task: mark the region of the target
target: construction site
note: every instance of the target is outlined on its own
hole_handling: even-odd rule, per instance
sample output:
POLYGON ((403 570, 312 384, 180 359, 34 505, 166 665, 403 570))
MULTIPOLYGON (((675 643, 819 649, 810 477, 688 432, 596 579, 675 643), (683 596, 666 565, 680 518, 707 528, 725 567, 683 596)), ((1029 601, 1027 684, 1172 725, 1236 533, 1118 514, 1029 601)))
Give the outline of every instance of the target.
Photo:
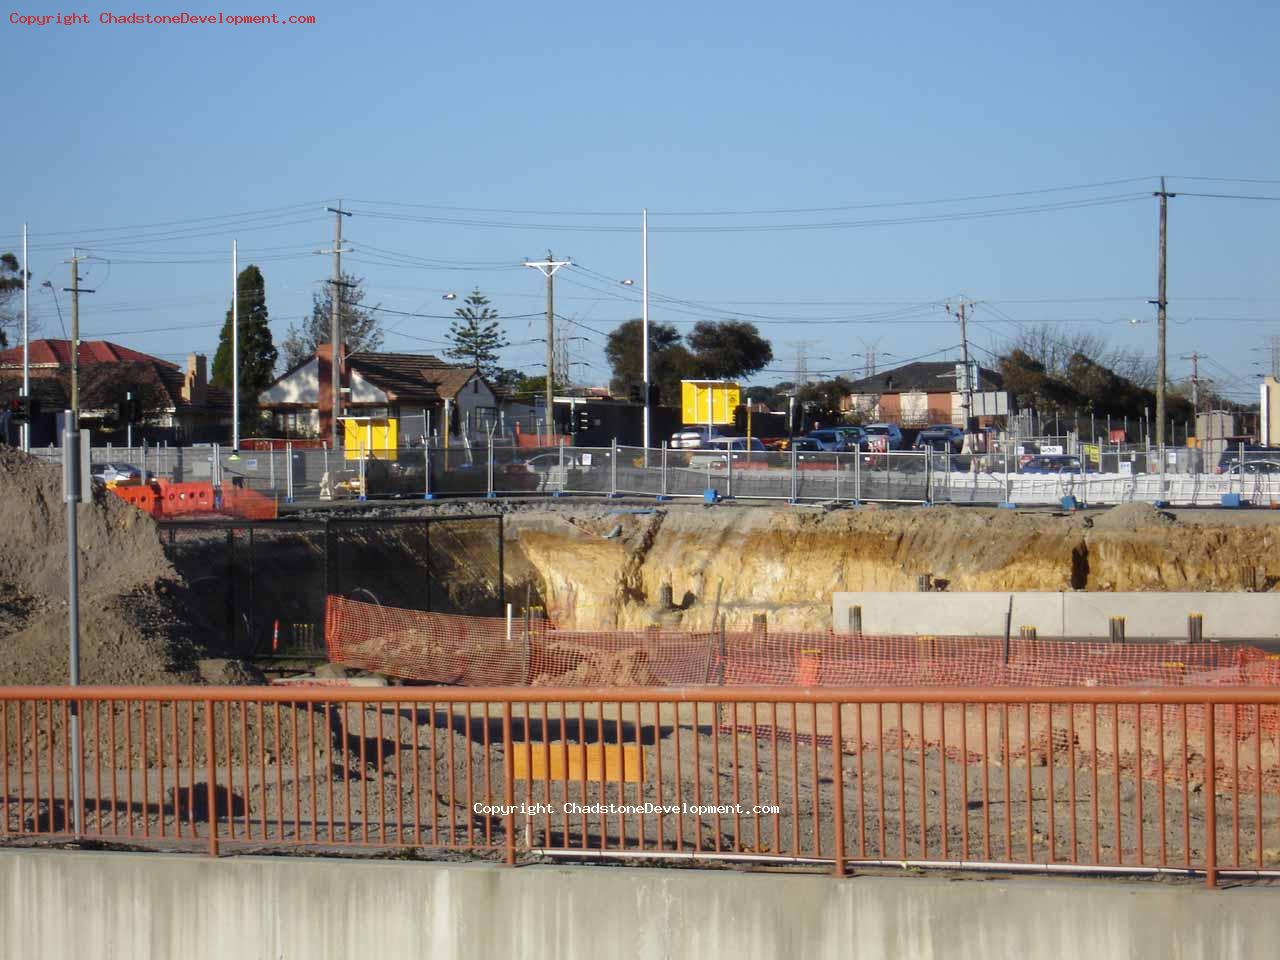
POLYGON ((61 482, 57 468, 8 451, 0 455, 7 548, 0 557, 0 841, 17 844, 91 837, 102 843, 204 849, 461 852, 502 859, 728 860, 809 869, 990 869, 1268 878, 1280 870, 1280 664, 1270 603, 1280 578, 1275 512, 1164 512, 1144 504, 1077 512, 944 507, 839 508, 582 500, 469 500, 297 514, 266 521, 221 514, 161 522, 107 490, 79 508, 82 697, 39 692, 68 680, 65 540, 60 540, 61 482), (1110 634, 1081 635, 1014 620, 1014 598, 1087 596, 1113 614, 1131 597, 1204 597, 1182 631, 1144 632, 1141 616, 1109 616, 1110 634), (936 603, 979 598, 991 630, 938 629, 964 617, 936 603), (876 633, 874 621, 927 627, 876 633))

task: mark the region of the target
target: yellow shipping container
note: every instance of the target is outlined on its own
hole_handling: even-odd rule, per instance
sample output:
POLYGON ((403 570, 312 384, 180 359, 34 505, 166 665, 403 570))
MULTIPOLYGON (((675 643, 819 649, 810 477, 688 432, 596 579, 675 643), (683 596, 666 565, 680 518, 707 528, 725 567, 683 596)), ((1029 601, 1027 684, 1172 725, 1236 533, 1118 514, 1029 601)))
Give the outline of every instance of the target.
POLYGON ((357 460, 365 456, 381 460, 396 460, 398 443, 398 420, 394 418, 343 417, 345 460, 357 460))
POLYGON ((682 423, 686 425, 730 425, 734 423, 734 412, 741 403, 741 392, 739 384, 735 382, 719 380, 682 380, 682 423))

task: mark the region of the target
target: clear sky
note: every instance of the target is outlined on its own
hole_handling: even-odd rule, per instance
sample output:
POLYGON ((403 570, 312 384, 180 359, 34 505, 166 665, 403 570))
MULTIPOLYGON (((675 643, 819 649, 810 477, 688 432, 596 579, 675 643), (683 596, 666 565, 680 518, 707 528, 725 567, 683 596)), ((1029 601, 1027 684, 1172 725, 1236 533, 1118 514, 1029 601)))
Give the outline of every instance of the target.
MULTIPOLYGON (((9 131, 0 204, 0 250, 19 250, 21 223, 30 222, 32 273, 64 287, 73 243, 101 258, 87 266, 81 330, 177 361, 192 348, 212 354, 230 293, 230 240, 263 269, 276 338, 305 313, 328 272, 332 219, 323 209, 339 197, 356 213, 343 224, 355 252, 343 262, 366 279, 368 302, 423 317, 386 313, 388 349, 438 351, 452 305, 440 296, 480 286, 508 319, 506 364, 539 373, 543 309, 542 277, 519 263, 552 250, 582 265, 557 275, 557 312, 574 320, 576 377, 605 380, 602 332, 637 314, 641 263, 640 208, 650 208, 651 319, 679 324, 749 313, 772 341, 777 359, 758 381, 789 380, 802 347, 810 370, 861 374, 865 344, 875 344, 882 368, 901 358, 955 356, 960 334, 940 303, 962 295, 978 301, 972 335, 980 361, 1025 322, 1081 323, 1122 345, 1154 352, 1158 175, 1170 176, 1169 371, 1176 380, 1190 371, 1180 356, 1198 350, 1221 389, 1248 400, 1280 326, 1278 200, 1189 197, 1190 192, 1280 198, 1280 73, 1275 66, 1280 10, 1274 3, 1057 4, 849 3, 557 4, 345 4, 292 0, 278 7, 225 6, 223 14, 315 15, 316 25, 101 25, 99 13, 219 13, 217 5, 88 7, 89 25, 19 25, 11 18, 58 12, 48 4, 10 5, 0 25, 0 68, 9 131)), ((43 335, 60 335, 52 295, 36 287, 31 304, 43 335)))

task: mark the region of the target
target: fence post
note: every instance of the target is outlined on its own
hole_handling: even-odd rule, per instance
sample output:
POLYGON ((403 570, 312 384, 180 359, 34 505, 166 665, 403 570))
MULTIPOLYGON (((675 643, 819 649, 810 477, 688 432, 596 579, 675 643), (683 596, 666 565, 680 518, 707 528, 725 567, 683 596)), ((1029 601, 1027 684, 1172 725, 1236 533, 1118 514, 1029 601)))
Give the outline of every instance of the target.
POLYGON ((1206 884, 1210 889, 1216 888, 1217 862, 1216 793, 1216 738, 1214 704, 1209 702, 1205 704, 1205 751, 1204 789, 1206 800, 1205 822, 1206 826, 1205 862, 1206 884))
POLYGON ((431 489, 431 455, 430 438, 428 437, 424 442, 424 500, 430 500, 434 499, 431 489))
POLYGON ((610 479, 611 485, 609 497, 614 498, 618 497, 617 478, 618 444, 616 437, 612 439, 611 454, 611 477, 610 479))
POLYGON ((835 502, 838 503, 840 499, 840 478, 841 468, 840 455, 837 451, 835 454, 835 502))
MULTIPOLYGON (((514 767, 512 727, 512 707, 509 699, 503 702, 502 728, 503 732, 504 796, 504 805, 506 809, 505 840, 505 861, 508 866, 514 866, 515 860, 514 773, 514 767)), ((527 740, 529 731, 525 731, 527 740)))
POLYGON ((666 500, 668 491, 668 475, 667 471, 668 461, 668 441, 663 439, 662 444, 661 467, 661 495, 659 499, 666 500))
MULTIPOLYGON (((208 813, 209 835, 209 852, 212 857, 219 857, 217 825, 218 821, 217 814, 215 713, 213 701, 207 698, 204 704, 206 713, 206 800, 208 813)), ((191 799, 194 806, 194 784, 191 799)))
POLYGON ((294 498, 293 493, 293 455, 291 442, 286 442, 286 502, 291 504, 294 498))
POLYGON ((1188 615, 1188 642, 1194 644, 1203 642, 1203 614, 1197 613, 1193 613, 1188 615))
MULTIPOLYGON (((833 798, 835 841, 835 863, 833 872, 836 877, 845 877, 844 805, 843 782, 843 755, 841 704, 834 701, 831 705, 832 713, 833 789, 833 798)), ((877 723, 879 734, 883 740, 882 723, 877 723)), ((855 704, 856 709, 861 710, 861 704, 855 704)), ((879 709, 883 715, 883 705, 879 705, 879 709)))
POLYGON ((487 491, 486 496, 490 499, 495 498, 494 479, 494 452, 492 435, 488 436, 487 477, 487 491))
POLYGON ((323 460, 324 474, 327 479, 328 487, 328 495, 327 499, 333 500, 334 478, 330 472, 329 463, 329 450, 327 440, 323 446, 323 460))
POLYGON ((855 468, 854 473, 855 484, 854 503, 861 503, 861 489, 860 466, 862 455, 862 449, 860 443, 855 450, 854 459, 855 468))
POLYGON ((733 452, 731 447, 726 447, 726 463, 727 479, 726 498, 733 499, 733 475, 732 456, 733 452))
POLYGON ((1121 616, 1109 618, 1109 638, 1112 643, 1124 644, 1125 640, 1125 618, 1121 616))
POLYGON ((798 498, 797 453, 793 442, 791 448, 791 488, 789 502, 795 504, 798 498))
POLYGON ((862 609, 861 605, 851 605, 848 611, 848 633, 859 634, 863 633, 862 620, 862 609))

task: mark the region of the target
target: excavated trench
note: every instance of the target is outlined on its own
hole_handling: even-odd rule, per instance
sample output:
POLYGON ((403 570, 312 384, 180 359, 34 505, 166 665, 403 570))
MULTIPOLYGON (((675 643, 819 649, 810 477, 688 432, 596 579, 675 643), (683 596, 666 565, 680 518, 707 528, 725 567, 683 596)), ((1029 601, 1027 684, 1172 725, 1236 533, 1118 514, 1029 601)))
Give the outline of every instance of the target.
POLYGON ((558 622, 572 628, 637 628, 655 624, 692 629, 707 628, 723 613, 729 626, 749 626, 754 615, 764 613, 777 628, 826 629, 830 624, 831 594, 838 591, 916 591, 918 576, 929 574, 937 588, 953 591, 1212 591, 1272 590, 1280 580, 1280 557, 1275 549, 1280 517, 1269 513, 1174 518, 1140 503, 1089 514, 1070 515, 962 508, 825 510, 680 506, 641 510, 578 506, 513 512, 506 522, 508 595, 523 599, 527 592, 558 622))

